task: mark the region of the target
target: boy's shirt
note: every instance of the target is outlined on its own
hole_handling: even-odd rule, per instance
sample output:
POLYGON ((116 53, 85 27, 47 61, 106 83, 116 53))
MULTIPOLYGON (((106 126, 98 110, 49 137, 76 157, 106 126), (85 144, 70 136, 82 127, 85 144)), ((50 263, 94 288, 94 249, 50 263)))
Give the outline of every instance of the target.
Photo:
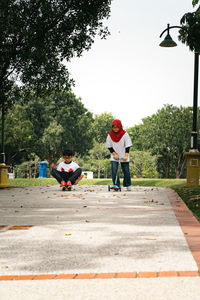
POLYGON ((74 172, 79 168, 80 168, 78 164, 72 161, 69 163, 62 162, 58 165, 57 169, 58 171, 62 171, 69 172, 69 171, 74 172))

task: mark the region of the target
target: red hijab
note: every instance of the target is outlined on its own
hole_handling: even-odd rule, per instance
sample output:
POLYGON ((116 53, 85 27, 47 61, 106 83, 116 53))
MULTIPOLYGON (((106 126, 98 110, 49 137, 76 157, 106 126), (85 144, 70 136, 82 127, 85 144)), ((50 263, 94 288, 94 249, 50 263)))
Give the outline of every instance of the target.
POLYGON ((112 126, 117 125, 119 127, 119 131, 118 132, 114 132, 113 129, 111 130, 109 134, 111 138, 114 142, 119 142, 123 136, 126 132, 123 128, 122 125, 121 121, 119 119, 115 119, 112 123, 112 126))

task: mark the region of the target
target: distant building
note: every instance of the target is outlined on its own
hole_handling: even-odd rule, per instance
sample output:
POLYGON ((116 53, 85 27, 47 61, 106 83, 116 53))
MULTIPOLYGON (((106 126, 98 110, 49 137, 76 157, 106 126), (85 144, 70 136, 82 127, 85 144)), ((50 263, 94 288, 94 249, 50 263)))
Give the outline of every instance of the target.
POLYGON ((8 178, 11 179, 15 178, 15 173, 14 172, 12 173, 8 173, 8 178))

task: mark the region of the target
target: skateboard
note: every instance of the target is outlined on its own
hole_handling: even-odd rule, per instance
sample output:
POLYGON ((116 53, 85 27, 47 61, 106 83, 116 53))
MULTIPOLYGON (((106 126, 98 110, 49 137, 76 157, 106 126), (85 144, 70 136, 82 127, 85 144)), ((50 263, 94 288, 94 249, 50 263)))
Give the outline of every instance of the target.
POLYGON ((63 188, 62 186, 62 191, 71 191, 72 187, 70 186, 64 186, 63 188))

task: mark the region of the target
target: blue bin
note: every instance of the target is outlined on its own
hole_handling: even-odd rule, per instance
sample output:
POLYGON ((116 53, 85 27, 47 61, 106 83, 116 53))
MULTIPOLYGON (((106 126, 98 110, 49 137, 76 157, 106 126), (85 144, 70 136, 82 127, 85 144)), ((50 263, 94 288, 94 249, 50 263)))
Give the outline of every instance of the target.
POLYGON ((44 162, 40 162, 39 167, 39 178, 46 178, 47 176, 47 162, 43 161, 44 162))

